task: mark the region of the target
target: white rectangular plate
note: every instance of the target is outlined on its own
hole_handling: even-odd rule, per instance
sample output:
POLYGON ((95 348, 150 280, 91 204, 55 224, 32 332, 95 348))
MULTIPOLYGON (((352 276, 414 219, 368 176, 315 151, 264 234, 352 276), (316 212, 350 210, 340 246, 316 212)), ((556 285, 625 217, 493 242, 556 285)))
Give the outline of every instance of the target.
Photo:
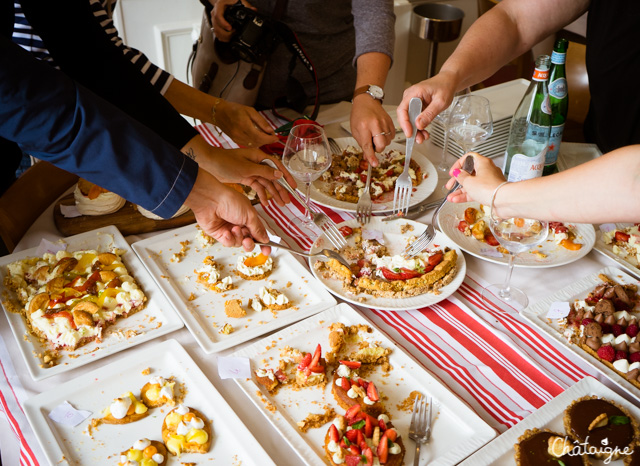
MULTIPOLYGON (((48 346, 27 331, 22 315, 11 312, 5 302, 8 297, 15 298, 15 294, 4 286, 4 279, 7 273, 6 265, 12 262, 36 255, 37 247, 0 258, 0 286, 3 306, 16 341, 32 378, 38 380, 65 372, 123 350, 182 328, 183 323, 122 235, 114 225, 95 230, 66 238, 61 241, 67 245, 67 251, 90 249, 105 251, 113 246, 128 251, 121 257, 130 273, 140 285, 148 300, 145 308, 132 316, 119 320, 103 332, 102 342, 88 344, 72 352, 60 351, 61 356, 57 365, 47 368, 40 367, 41 362, 34 354, 43 352, 48 346), (134 335, 129 337, 123 336, 128 332, 134 331, 134 335)), ((15 299, 15 306, 19 305, 15 299)))
MULTIPOLYGON (((313 352, 319 342, 325 351, 328 347, 329 326, 335 322, 341 322, 347 326, 365 324, 372 328, 373 332, 364 336, 366 341, 375 342, 381 346, 394 349, 388 360, 394 369, 386 376, 376 372, 370 375, 382 395, 389 398, 384 403, 391 414, 391 419, 406 447, 405 464, 413 464, 415 444, 407 437, 411 413, 398 410, 397 406, 407 398, 413 390, 433 397, 433 431, 431 441, 422 448, 422 460, 427 459, 429 465, 448 465, 457 463, 495 437, 495 431, 411 357, 379 331, 368 321, 347 304, 342 303, 326 311, 280 331, 235 353, 236 357, 246 357, 251 360, 252 370, 265 367, 266 360, 270 367, 277 368, 280 352, 285 345, 307 352, 313 352)), ((331 393, 331 383, 327 384, 323 393, 317 386, 293 391, 284 386, 273 396, 252 380, 235 379, 239 386, 297 453, 306 465, 325 465, 324 439, 330 424, 310 430, 304 435, 296 425, 310 413, 322 413, 324 404, 330 404, 338 414, 344 414, 331 393), (276 408, 274 413, 268 409, 267 402, 276 408)))
POLYGON ((194 224, 146 239, 133 244, 133 248, 185 323, 202 349, 207 353, 214 353, 280 328, 319 312, 335 304, 335 300, 315 279, 311 273, 289 253, 283 250, 273 249, 274 269, 267 279, 255 281, 245 280, 233 274, 237 259, 244 251, 239 248, 226 248, 219 243, 207 248, 201 247, 196 240, 197 228, 194 224), (236 288, 223 293, 217 293, 196 282, 194 270, 200 268, 206 256, 213 256, 218 264, 223 265, 222 276, 231 276, 236 288), (273 288, 280 290, 294 303, 293 307, 273 313, 267 309, 259 313, 247 307, 248 299, 255 298, 260 287, 266 286, 269 280, 275 281, 273 288), (242 318, 227 318, 224 308, 225 300, 240 299, 248 314, 242 318), (189 241, 188 249, 180 262, 170 262, 173 254, 181 251, 181 242, 189 241), (226 335, 219 332, 226 322, 234 327, 234 332, 226 335))
POLYGON ((630 394, 640 400, 640 390, 623 377, 575 344, 570 344, 563 336, 557 319, 547 320, 546 315, 552 303, 557 302, 571 302, 577 299, 584 299, 597 285, 603 283, 597 276, 603 273, 616 282, 623 284, 634 283, 640 285, 637 279, 613 267, 607 267, 595 273, 589 275, 539 301, 525 309, 521 314, 526 318, 554 338, 564 346, 582 358, 630 394))
MULTIPOLYGON (((514 445, 518 442, 518 438, 528 429, 536 428, 540 429, 547 428, 562 435, 565 431, 563 424, 563 413, 565 409, 572 401, 585 396, 595 395, 609 399, 628 409, 636 418, 640 420, 640 409, 617 394, 594 378, 589 377, 582 379, 550 401, 464 461, 461 465, 471 466, 480 465, 505 466, 514 464, 514 445)), ((600 465, 605 463, 590 458, 592 465, 600 465)), ((622 460, 607 463, 613 465, 622 465, 622 460)))
MULTIPOLYGON (((622 267, 635 276, 640 276, 640 269, 624 258, 614 253, 612 245, 606 244, 603 240, 603 233, 599 226, 596 226, 596 239, 594 249, 617 262, 622 267)), ((615 225, 617 229, 623 229, 633 224, 627 223, 616 223, 615 225)))
MULTIPOLYGON (((208 454, 183 454, 179 462, 211 463, 230 465, 270 465, 274 464, 249 431, 180 344, 173 339, 132 352, 127 357, 29 399, 24 405, 26 415, 50 463, 81 465, 114 464, 119 460, 119 454, 132 446, 135 441, 141 438, 162 441, 161 430, 163 420, 171 407, 153 408, 148 416, 136 422, 119 425, 100 425, 89 437, 87 428, 91 418, 99 417, 102 410, 118 397, 130 391, 138 398, 142 387, 152 376, 174 377, 185 389, 183 404, 202 412, 212 423, 212 443, 208 454), (75 427, 55 423, 47 415, 64 401, 68 401, 74 408, 93 412, 92 416, 75 427), (141 373, 148 368, 152 371, 148 376, 141 373)), ((175 458, 169 460, 170 465, 178 462, 175 458)))

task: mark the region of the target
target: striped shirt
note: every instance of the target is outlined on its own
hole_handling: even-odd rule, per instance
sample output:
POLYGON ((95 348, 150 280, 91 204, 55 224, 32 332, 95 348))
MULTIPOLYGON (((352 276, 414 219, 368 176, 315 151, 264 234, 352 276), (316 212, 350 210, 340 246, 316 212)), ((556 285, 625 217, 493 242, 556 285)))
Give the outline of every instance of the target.
MULTIPOLYGON (((123 54, 150 82, 155 89, 163 95, 173 80, 173 76, 155 65, 141 52, 136 49, 126 46, 120 37, 112 19, 112 12, 117 0, 88 0, 95 18, 100 24, 111 41, 121 50, 123 54)), ((39 59, 56 66, 43 41, 33 30, 24 15, 20 1, 15 1, 14 6, 15 10, 13 42, 19 45, 39 59)))

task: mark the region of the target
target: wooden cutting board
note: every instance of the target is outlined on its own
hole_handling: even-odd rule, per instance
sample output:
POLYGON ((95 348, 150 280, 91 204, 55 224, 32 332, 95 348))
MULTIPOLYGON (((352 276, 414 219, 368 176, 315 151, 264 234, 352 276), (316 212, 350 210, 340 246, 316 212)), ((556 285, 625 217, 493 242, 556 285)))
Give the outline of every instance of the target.
POLYGON ((178 217, 165 220, 156 220, 150 219, 140 214, 134 204, 127 201, 123 207, 114 213, 97 216, 82 216, 71 218, 64 217, 60 210, 60 205, 70 206, 75 204, 73 193, 59 199, 54 208, 54 221, 57 228, 63 235, 68 236, 89 231, 109 225, 115 225, 123 235, 139 234, 184 226, 195 222, 195 216, 191 210, 178 217))

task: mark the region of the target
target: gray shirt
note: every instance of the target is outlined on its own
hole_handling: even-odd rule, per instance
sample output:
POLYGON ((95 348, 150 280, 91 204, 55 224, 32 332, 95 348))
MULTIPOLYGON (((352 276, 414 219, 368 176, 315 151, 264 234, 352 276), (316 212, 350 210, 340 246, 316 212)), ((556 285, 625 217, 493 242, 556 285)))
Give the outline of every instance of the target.
MULTIPOLYGON (((295 32, 304 50, 311 60, 318 76, 320 92, 320 103, 328 103, 351 99, 356 81, 356 60, 362 54, 372 52, 381 52, 393 58, 395 17, 392 0, 289 0, 286 10, 281 20, 295 32)), ((284 44, 279 44, 269 59, 265 75, 256 105, 270 108, 276 98, 283 96, 286 92, 291 54, 284 44)), ((311 104, 315 95, 315 83, 307 70, 298 59, 292 74, 303 86, 311 104)), ((277 0, 249 0, 261 14, 271 16, 277 0)))

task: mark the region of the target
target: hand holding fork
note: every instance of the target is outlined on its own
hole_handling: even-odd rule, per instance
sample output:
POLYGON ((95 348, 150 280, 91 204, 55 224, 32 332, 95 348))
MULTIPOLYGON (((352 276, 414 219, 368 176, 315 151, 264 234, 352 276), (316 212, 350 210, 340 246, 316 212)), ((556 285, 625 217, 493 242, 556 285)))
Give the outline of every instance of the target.
POLYGON ((393 213, 395 214, 401 211, 406 215, 409 208, 413 184, 409 175, 410 162, 417 131, 415 120, 422 111, 422 99, 415 97, 410 100, 408 113, 410 121, 412 125, 412 134, 406 141, 406 151, 404 169, 401 175, 396 179, 394 196, 393 213))

